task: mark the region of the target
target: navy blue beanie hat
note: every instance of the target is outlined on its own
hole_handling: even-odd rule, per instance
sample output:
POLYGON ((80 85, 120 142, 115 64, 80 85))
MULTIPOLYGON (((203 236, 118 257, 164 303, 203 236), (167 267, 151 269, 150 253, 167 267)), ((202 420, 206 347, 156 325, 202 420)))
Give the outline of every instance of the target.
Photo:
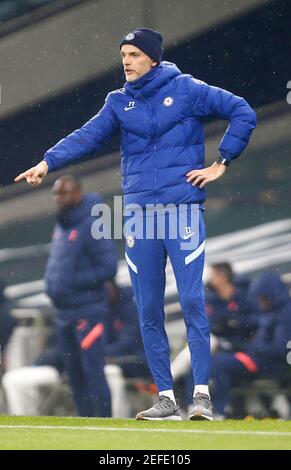
POLYGON ((133 45, 137 47, 150 57, 150 58, 159 63, 162 59, 163 51, 163 40, 162 35, 158 32, 148 28, 140 28, 126 35, 121 41, 120 48, 125 44, 133 45))

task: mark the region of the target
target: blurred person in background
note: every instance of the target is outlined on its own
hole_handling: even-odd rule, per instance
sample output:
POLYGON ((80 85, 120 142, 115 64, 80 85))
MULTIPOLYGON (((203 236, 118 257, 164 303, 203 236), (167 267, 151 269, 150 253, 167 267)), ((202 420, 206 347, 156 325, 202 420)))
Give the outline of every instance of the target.
POLYGON ((282 282, 279 275, 270 271, 265 271, 258 275, 252 282, 250 286, 250 295, 256 299, 259 305, 260 311, 257 331, 250 341, 240 350, 236 352, 219 352, 213 357, 212 372, 212 377, 214 381, 213 399, 215 412, 218 418, 223 418, 225 414, 225 408, 230 398, 232 388, 245 380, 252 380, 257 378, 266 377, 280 380, 290 372, 290 367, 287 363, 287 344, 291 339, 291 301, 288 290, 288 286, 282 282))
POLYGON ((15 182, 24 180, 35 186, 41 183, 46 174, 99 150, 117 131, 121 131, 121 156, 122 184, 125 195, 124 202, 130 213, 125 213, 125 221, 131 213, 128 206, 137 205, 140 209, 140 219, 144 226, 154 221, 155 237, 137 237, 127 234, 126 257, 139 313, 140 325, 147 359, 155 382, 159 391, 159 400, 153 407, 137 414, 137 419, 181 420, 180 411, 174 395, 170 364, 169 345, 164 323, 165 267, 169 255, 174 271, 187 330, 195 387, 193 391, 193 410, 189 416, 190 420, 213 419, 208 384, 210 365, 209 330, 208 320, 205 312, 202 279, 204 260, 205 229, 203 218, 203 203, 205 199, 205 185, 223 176, 229 163, 243 152, 256 125, 256 114, 244 99, 222 89, 212 86, 183 73, 172 63, 163 61, 162 34, 149 28, 140 28, 126 35, 119 44, 126 80, 124 87, 109 93, 101 110, 81 128, 72 133, 46 152, 43 161, 16 177, 15 182), (211 116, 229 120, 229 125, 220 143, 218 156, 212 165, 204 169, 204 144, 203 119, 211 116), (171 237, 170 214, 163 209, 170 203, 174 214, 178 211, 183 231, 176 237, 171 237), (161 239, 156 232, 161 218, 165 217, 165 230, 168 234, 161 239), (148 204, 162 206, 162 210, 154 215, 145 209, 148 204))
POLYGON ((52 192, 57 211, 57 223, 53 233, 53 239, 45 273, 46 291, 57 310, 56 319, 56 324, 59 347, 63 358, 65 369, 69 377, 75 402, 80 416, 111 416, 111 404, 110 393, 104 373, 104 358, 105 354, 104 321, 109 309, 104 282, 114 277, 117 269, 117 258, 112 241, 103 239, 97 240, 92 237, 91 232, 92 219, 91 214, 92 207, 101 200, 97 194, 83 194, 78 180, 73 176, 63 176, 55 182, 52 192))
MULTIPOLYGON (((147 380, 151 377, 147 365, 139 329, 137 309, 134 301, 132 287, 119 287, 114 280, 105 281, 105 286, 109 307, 104 320, 105 332, 104 361, 105 365, 104 370, 111 394, 112 408, 112 416, 116 418, 129 418, 131 414, 131 406, 127 399, 126 386, 126 380, 135 378, 147 380)), ((2 382, 7 402, 9 415, 36 415, 43 414, 46 398, 53 389, 62 383, 64 367, 62 356, 57 340, 55 327, 49 337, 45 350, 31 365, 14 369, 5 373, 2 382)))
POLYGON ((43 414, 44 412, 43 404, 49 392, 59 385, 62 381, 62 374, 64 370, 64 366, 61 353, 58 347, 55 331, 52 331, 49 336, 44 350, 36 360, 31 365, 12 369, 6 372, 2 379, 2 384, 5 394, 7 405, 8 414, 15 415, 33 416, 43 414))
POLYGON ((206 292, 206 310, 210 323, 211 332, 214 337, 212 351, 213 353, 220 349, 229 350, 237 350, 250 340, 251 336, 254 335, 258 324, 258 316, 255 303, 251 301, 248 295, 248 283, 246 279, 238 278, 235 275, 230 264, 226 262, 211 264, 211 272, 206 292))
MULTIPOLYGON (((243 278, 235 275, 230 264, 226 262, 211 264, 209 278, 206 287, 205 299, 206 309, 210 324, 210 345, 212 355, 220 351, 235 351, 244 346, 256 332, 258 321, 258 315, 255 303, 250 300, 248 293, 249 282, 247 278, 243 278)), ((177 354, 171 365, 173 379, 181 382, 186 407, 191 407, 191 398, 193 386, 193 379, 190 373, 191 367, 191 360, 188 345, 177 354)))

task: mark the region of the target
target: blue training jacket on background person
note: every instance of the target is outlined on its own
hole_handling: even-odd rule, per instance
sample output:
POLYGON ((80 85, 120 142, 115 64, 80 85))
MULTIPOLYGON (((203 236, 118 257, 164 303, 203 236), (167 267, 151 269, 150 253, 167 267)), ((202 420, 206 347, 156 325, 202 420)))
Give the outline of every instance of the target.
POLYGON ((255 334, 258 325, 259 317, 255 305, 248 297, 246 289, 238 282, 234 281, 235 290, 232 296, 227 300, 220 297, 214 289, 209 289, 206 293, 205 299, 206 305, 206 310, 210 324, 211 333, 221 340, 220 345, 220 349, 235 350, 244 346, 247 341, 255 334))
POLYGON ((227 161, 237 158, 245 148, 256 125, 256 114, 244 99, 225 90, 209 85, 181 72, 173 63, 163 61, 135 82, 127 82, 124 87, 109 93, 102 110, 82 127, 60 141, 46 153, 44 157, 50 172, 99 150, 106 141, 117 131, 121 131, 121 160, 122 188, 125 195, 124 204, 138 204, 143 207, 147 204, 175 204, 205 201, 205 190, 186 182, 186 174, 189 170, 204 168, 204 146, 203 117, 215 116, 229 121, 229 125, 220 143, 219 152, 227 161))
POLYGON ((57 223, 53 235, 53 240, 45 274, 46 290, 56 308, 61 309, 76 310, 76 315, 79 308, 84 312, 84 307, 87 314, 90 310, 90 304, 95 308, 98 303, 106 301, 106 293, 103 285, 104 281, 111 279, 115 276, 117 269, 117 259, 114 247, 111 240, 103 239, 97 240, 92 237, 91 232, 92 221, 91 210, 93 205, 102 201, 96 194, 85 194, 81 202, 77 207, 65 211, 57 216, 57 223))
POLYGON ((259 316, 259 326, 255 336, 246 346, 245 351, 258 364, 261 371, 278 371, 288 368, 287 358, 288 348, 287 344, 291 339, 291 300, 287 285, 283 282, 278 274, 271 271, 264 271, 255 278, 250 287, 250 295, 257 297, 262 296, 269 300, 269 311, 261 312, 259 316))

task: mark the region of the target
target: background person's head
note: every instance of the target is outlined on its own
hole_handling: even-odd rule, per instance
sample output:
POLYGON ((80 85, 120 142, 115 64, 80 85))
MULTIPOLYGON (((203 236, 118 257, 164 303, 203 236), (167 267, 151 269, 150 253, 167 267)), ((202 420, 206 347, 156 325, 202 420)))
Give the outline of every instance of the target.
POLYGON ((211 272, 209 281, 209 285, 215 290, 217 290, 221 287, 226 285, 231 286, 233 286, 234 282, 234 274, 232 268, 230 264, 226 262, 222 262, 224 263, 216 263, 211 265, 211 272))
POLYGON ((162 59, 163 50, 162 46, 163 38, 159 32, 146 28, 140 28, 126 35, 122 40, 120 45, 120 49, 125 76, 127 81, 130 82, 134 81, 140 78, 148 72, 159 63, 162 59))
POLYGON ((286 303, 289 299, 289 293, 288 286, 281 279, 280 275, 274 271, 265 270, 257 275, 253 280, 250 286, 250 295, 258 302, 260 310, 263 312, 267 312, 274 311, 279 308, 286 303))
POLYGON ((58 179, 55 183, 52 189, 53 199, 57 209, 57 212, 63 212, 72 208, 76 207, 80 204, 82 197, 82 192, 81 185, 78 179, 73 175, 67 175, 58 179))

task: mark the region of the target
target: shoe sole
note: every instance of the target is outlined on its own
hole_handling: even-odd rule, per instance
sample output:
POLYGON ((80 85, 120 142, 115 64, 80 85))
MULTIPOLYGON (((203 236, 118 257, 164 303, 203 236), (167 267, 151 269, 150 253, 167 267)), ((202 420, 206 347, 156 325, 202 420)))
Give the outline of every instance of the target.
POLYGON ((158 421, 182 421, 182 420, 181 416, 170 416, 162 418, 154 418, 142 416, 137 415, 136 418, 136 420, 141 420, 158 421))
POLYGON ((203 414, 197 414, 193 415, 190 415, 189 420, 194 421, 213 421, 213 417, 208 416, 203 414))

